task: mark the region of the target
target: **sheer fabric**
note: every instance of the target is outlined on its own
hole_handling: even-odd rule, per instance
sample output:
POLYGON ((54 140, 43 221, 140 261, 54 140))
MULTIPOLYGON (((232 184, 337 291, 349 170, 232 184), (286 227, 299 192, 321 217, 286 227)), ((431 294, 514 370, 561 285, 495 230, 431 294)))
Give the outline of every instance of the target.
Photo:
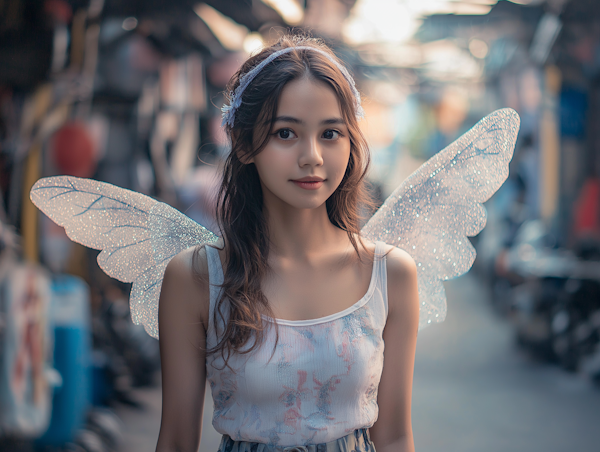
MULTIPOLYGON (((206 368, 214 403, 213 425, 216 430, 236 441, 257 442, 281 447, 326 443, 341 438, 358 429, 371 427, 378 417, 377 392, 383 368, 384 345, 382 335, 387 316, 387 287, 386 262, 383 242, 377 242, 370 285, 366 294, 355 304, 341 312, 317 319, 298 321, 276 319, 279 326, 279 339, 273 355, 275 329, 269 328, 262 346, 251 354, 231 356, 229 363, 233 370, 223 366, 223 359, 218 353, 207 357, 206 368)), ((210 286, 210 321, 206 339, 208 348, 217 344, 217 333, 221 332, 224 324, 220 319, 217 325, 213 324, 213 315, 223 278, 222 266, 217 249, 207 246, 210 286)), ((274 322, 271 318, 264 317, 264 322, 274 322)))

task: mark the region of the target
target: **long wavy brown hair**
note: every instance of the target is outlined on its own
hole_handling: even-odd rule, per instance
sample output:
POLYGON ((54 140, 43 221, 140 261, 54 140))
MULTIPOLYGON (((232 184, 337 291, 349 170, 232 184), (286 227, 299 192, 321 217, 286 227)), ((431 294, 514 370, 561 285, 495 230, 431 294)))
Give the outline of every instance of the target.
MULTIPOLYGON (((226 259, 221 296, 214 311, 213 324, 220 318, 226 325, 215 347, 208 349, 207 353, 221 352, 226 366, 231 353, 248 353, 256 349, 263 342, 266 326, 261 315, 274 316, 267 300, 261 289, 261 282, 268 271, 269 233, 263 210, 263 199, 260 181, 254 164, 242 163, 262 151, 269 139, 280 95, 285 85, 291 81, 308 76, 329 86, 337 96, 342 114, 348 128, 351 148, 347 169, 339 186, 326 202, 329 219, 333 224, 346 232, 360 259, 359 242, 363 245, 359 235, 361 218, 360 211, 373 206, 365 181, 370 159, 367 143, 359 128, 356 116, 355 98, 347 81, 338 67, 320 53, 301 49, 280 56, 262 69, 243 93, 241 105, 236 112, 234 125, 224 127, 232 147, 224 165, 223 180, 218 194, 217 219, 226 247, 226 259), (226 320, 224 312, 225 303, 229 304, 229 312, 226 320)), ((287 47, 310 46, 326 52, 336 59, 332 51, 319 40, 305 36, 287 35, 280 38, 278 42, 249 58, 228 83, 227 92, 232 93, 239 84, 240 78, 272 53, 287 47)))

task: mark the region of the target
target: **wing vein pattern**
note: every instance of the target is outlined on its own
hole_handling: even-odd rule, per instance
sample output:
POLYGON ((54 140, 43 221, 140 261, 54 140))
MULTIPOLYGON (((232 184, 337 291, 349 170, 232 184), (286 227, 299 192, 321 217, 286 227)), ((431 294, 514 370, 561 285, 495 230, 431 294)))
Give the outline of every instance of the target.
POLYGON ((420 310, 419 328, 444 320, 446 313, 446 299, 442 281, 460 276, 469 270, 475 258, 475 251, 467 237, 477 235, 486 224, 486 211, 482 204, 496 192, 508 176, 508 165, 512 156, 520 124, 519 115, 513 109, 502 109, 494 112, 484 118, 465 134, 426 162, 410 176, 391 194, 378 211, 362 229, 362 235, 371 240, 379 240, 407 251, 417 263, 420 310))
POLYGON ((141 194, 99 181, 68 176, 58 176, 40 179, 33 187, 30 193, 31 201, 51 219, 64 228, 70 239, 90 248, 102 250, 97 259, 99 266, 110 276, 121 281, 133 283, 130 298, 131 315, 135 324, 141 324, 151 336, 158 338, 158 303, 162 281, 167 264, 174 256, 186 248, 216 241, 217 236, 172 207, 141 194))

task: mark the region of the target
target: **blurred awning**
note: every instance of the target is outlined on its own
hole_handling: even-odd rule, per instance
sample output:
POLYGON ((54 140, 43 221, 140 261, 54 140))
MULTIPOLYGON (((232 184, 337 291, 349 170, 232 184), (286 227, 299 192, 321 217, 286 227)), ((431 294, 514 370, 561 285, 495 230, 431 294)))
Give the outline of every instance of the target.
MULTIPOLYGON (((284 25, 286 22, 280 13, 262 1, 254 0, 206 0, 202 2, 195 0, 126 0, 105 0, 102 12, 103 17, 121 17, 152 18, 174 16, 178 16, 183 12, 193 14, 194 7, 201 3, 206 3, 237 22, 245 26, 251 31, 256 31, 266 23, 271 23, 284 25)), ((88 7, 89 1, 77 0, 67 0, 74 9, 88 7)))

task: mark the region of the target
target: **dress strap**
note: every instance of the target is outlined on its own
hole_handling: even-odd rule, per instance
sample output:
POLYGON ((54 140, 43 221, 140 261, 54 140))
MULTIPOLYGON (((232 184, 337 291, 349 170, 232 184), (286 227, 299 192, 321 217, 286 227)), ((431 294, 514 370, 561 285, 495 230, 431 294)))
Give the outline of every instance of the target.
POLYGON ((375 244, 375 251, 374 249, 375 257, 380 259, 384 255, 384 251, 385 243, 380 241, 376 241, 375 244))
POLYGON ((382 297, 385 308, 385 312, 386 318, 388 311, 387 279, 387 265, 386 244, 378 240, 375 244, 374 273, 377 279, 377 285, 382 297))
POLYGON ((221 291, 221 285, 223 284, 224 278, 222 265, 218 250, 210 245, 205 246, 206 251, 209 277, 210 304, 209 311, 209 331, 215 332, 213 323, 215 307, 218 299, 219 299, 221 291))
POLYGON ((218 249, 208 245, 205 246, 207 256, 208 264, 209 277, 211 286, 211 293, 212 295, 213 285, 222 285, 224 278, 222 265, 219 254, 218 249))

